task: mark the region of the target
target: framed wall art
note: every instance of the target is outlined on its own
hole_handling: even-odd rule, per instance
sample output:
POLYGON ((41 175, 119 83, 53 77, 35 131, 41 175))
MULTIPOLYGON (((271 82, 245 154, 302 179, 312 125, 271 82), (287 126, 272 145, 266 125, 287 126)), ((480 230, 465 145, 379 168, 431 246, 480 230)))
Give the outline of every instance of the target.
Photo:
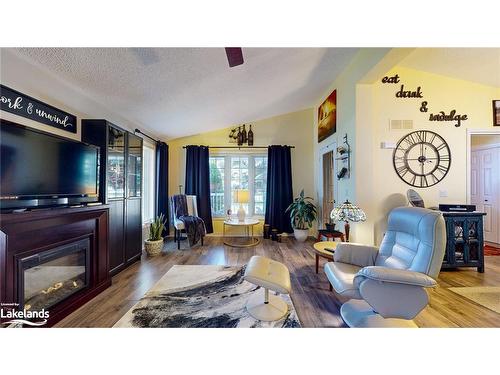
POLYGON ((492 101, 493 105, 493 125, 496 126, 500 126, 500 100, 494 100, 492 101))
POLYGON ((336 132, 336 90, 334 90, 320 106, 318 109, 318 142, 320 142, 327 138, 336 132))

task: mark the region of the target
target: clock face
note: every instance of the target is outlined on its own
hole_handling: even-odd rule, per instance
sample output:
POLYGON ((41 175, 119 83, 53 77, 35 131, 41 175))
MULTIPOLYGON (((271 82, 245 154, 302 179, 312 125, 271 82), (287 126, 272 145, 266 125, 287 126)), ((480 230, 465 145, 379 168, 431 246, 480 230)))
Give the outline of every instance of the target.
POLYGON ((449 147, 443 138, 435 132, 422 130, 410 133, 404 137, 399 141, 393 154, 393 162, 395 170, 399 177, 406 183, 411 186, 421 188, 433 186, 439 182, 445 177, 449 170, 451 165, 451 156, 449 147))

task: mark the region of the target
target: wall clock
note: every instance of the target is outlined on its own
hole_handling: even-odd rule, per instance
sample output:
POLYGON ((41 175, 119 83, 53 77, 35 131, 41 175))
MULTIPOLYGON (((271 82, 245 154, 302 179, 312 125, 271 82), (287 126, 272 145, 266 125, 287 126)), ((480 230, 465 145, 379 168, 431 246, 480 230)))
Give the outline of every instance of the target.
POLYGON ((406 183, 414 187, 423 188, 432 186, 440 182, 447 174, 451 165, 451 155, 449 147, 445 140, 437 133, 430 131, 421 130, 410 133, 405 136, 398 142, 393 154, 393 164, 396 172, 401 179, 406 183))

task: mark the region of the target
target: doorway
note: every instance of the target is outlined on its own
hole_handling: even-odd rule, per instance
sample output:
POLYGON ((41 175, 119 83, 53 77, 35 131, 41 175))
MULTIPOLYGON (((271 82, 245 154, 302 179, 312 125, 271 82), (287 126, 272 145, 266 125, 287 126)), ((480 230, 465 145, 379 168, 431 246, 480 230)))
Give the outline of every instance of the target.
POLYGON ((319 162, 320 166, 320 182, 319 201, 320 205, 319 224, 319 229, 325 229, 325 224, 330 222, 330 214, 336 201, 337 192, 336 183, 336 160, 335 158, 336 146, 335 142, 323 147, 320 151, 320 158, 319 162))
POLYGON ((500 132, 483 132, 479 133, 471 133, 469 143, 469 154, 470 156, 469 165, 468 202, 476 206, 477 211, 487 213, 484 217, 484 237, 485 241, 493 244, 500 244, 500 132))

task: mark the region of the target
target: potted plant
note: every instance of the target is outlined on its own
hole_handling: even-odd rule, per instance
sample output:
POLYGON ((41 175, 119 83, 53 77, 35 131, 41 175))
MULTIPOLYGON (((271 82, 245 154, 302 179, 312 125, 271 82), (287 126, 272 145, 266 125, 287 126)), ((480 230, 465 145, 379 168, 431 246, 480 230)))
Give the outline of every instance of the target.
POLYGON ((289 212, 291 220, 291 224, 294 230, 294 235, 297 241, 302 242, 306 240, 308 236, 309 230, 312 226, 312 223, 316 220, 317 212, 316 206, 311 202, 313 198, 309 197, 304 197, 304 190, 302 190, 299 196, 294 201, 286 210, 286 212, 289 212))
POLYGON ((165 221, 164 216, 165 215, 161 214, 155 218, 150 224, 149 231, 149 236, 145 243, 145 249, 148 255, 149 256, 153 256, 158 255, 161 251, 163 247, 163 239, 162 234, 165 228, 165 221))

